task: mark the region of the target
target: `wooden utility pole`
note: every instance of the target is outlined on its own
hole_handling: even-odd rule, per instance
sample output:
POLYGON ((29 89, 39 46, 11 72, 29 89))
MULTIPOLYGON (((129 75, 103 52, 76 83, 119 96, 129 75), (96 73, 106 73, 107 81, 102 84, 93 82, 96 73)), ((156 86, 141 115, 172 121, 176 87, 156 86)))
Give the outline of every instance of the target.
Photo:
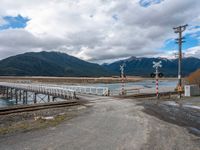
POLYGON ((178 40, 177 38, 176 41, 179 46, 179 50, 178 57, 179 55, 178 62, 178 86, 179 98, 181 98, 182 88, 182 44, 184 41, 183 42, 184 37, 183 39, 182 34, 186 29, 186 27, 189 25, 185 24, 187 25, 180 26, 173 28, 175 33, 179 34, 178 40))

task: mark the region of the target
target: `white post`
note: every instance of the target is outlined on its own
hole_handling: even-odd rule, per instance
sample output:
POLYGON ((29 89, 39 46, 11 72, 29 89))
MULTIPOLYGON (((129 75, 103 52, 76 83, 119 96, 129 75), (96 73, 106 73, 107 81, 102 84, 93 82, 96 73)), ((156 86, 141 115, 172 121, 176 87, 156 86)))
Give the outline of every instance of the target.
POLYGON ((153 62, 153 66, 156 70, 155 75, 156 73, 156 96, 159 100, 159 78, 158 74, 159 74, 158 68, 163 66, 160 64, 163 62, 160 61, 158 62, 153 62))

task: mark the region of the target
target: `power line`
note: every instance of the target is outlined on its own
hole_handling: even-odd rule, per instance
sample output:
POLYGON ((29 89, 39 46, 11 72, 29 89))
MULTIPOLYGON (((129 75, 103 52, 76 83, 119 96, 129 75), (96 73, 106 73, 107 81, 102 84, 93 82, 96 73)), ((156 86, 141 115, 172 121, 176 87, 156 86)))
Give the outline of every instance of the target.
POLYGON ((189 25, 186 24, 186 25, 175 27, 173 28, 175 33, 179 34, 179 36, 176 40, 176 42, 179 46, 179 50, 178 57, 179 55, 178 62, 178 86, 179 98, 181 98, 182 86, 182 43, 186 42, 184 41, 184 37, 182 37, 182 33, 187 29, 185 28, 189 25))

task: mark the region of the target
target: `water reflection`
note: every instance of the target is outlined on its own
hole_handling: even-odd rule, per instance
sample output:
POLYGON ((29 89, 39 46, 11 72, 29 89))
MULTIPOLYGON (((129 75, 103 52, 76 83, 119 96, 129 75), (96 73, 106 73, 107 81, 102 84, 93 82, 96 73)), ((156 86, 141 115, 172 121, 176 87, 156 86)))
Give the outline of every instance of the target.
MULTIPOLYGON (((135 88, 142 89, 148 89, 153 88, 155 87, 155 83, 154 80, 143 80, 145 81, 133 82, 125 83, 125 89, 131 89, 135 88)), ((117 95, 118 94, 122 86, 121 83, 116 83, 108 84, 102 83, 99 83, 95 84, 86 84, 86 86, 104 87, 108 87, 110 91, 117 91, 117 95)), ((159 86, 162 87, 176 87, 177 83, 177 81, 175 80, 163 80, 159 81, 159 86)), ((12 100, 0 99, 0 107, 4 107, 9 106, 16 105, 16 101, 14 100, 12 100)), ((29 97, 28 101, 28 105, 29 104, 33 103, 33 97, 29 97)), ((43 98, 44 101, 38 101, 38 103, 43 103, 41 102, 47 101, 47 98, 43 98)), ((18 101, 18 105, 22 105, 23 104, 22 101, 18 101)), ((41 94, 40 96, 42 97, 45 96, 41 94)))

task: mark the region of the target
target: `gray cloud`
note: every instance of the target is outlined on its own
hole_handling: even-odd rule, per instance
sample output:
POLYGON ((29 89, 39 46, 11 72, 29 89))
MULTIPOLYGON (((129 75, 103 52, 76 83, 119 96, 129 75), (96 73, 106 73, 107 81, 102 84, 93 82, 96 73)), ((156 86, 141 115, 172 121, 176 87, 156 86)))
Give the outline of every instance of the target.
POLYGON ((44 39, 36 37, 34 35, 27 31, 23 29, 10 29, 6 30, 0 31, 0 58, 3 58, 21 53, 33 51, 51 50, 55 50, 57 49, 61 46, 65 44, 65 41, 61 39, 51 38, 44 38, 44 39))
POLYGON ((29 18, 30 20, 25 29, 10 29, 0 31, 0 58, 3 58, 20 53, 31 51, 52 50, 62 51, 83 59, 93 61, 102 61, 122 58, 132 56, 156 56, 163 55, 163 52, 157 49, 163 46, 165 40, 178 36, 173 33, 172 27, 187 23, 195 24, 199 22, 200 15, 200 11, 198 7, 200 5, 200 1, 194 0, 166 0, 159 3, 151 0, 151 4, 156 4, 145 7, 141 7, 138 0, 122 0, 118 1, 114 0, 98 0, 94 2, 93 0, 82 1, 82 0, 71 1, 59 0, 61 1, 47 0, 39 3, 39 0, 31 1, 31 4, 23 0, 15 2, 8 0, 1 2, 0 11, 0 16, 10 15, 14 16, 20 14, 29 18))

